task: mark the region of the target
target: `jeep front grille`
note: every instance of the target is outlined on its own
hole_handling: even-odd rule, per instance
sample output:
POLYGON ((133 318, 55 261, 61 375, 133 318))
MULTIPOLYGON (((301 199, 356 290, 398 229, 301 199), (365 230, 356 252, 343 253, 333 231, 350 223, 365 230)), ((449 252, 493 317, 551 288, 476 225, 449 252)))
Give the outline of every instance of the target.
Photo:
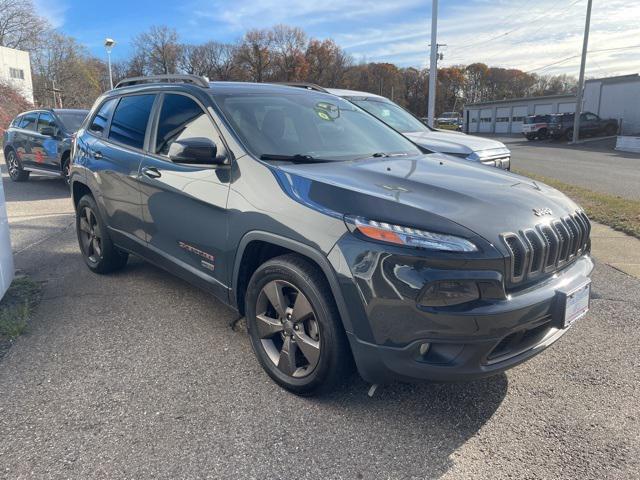
POLYGON ((590 223, 586 215, 582 212, 577 212, 569 216, 546 223, 541 223, 532 228, 522 230, 517 233, 506 233, 501 236, 509 253, 509 283, 518 284, 542 274, 552 272, 557 270, 585 253, 589 247, 590 223))

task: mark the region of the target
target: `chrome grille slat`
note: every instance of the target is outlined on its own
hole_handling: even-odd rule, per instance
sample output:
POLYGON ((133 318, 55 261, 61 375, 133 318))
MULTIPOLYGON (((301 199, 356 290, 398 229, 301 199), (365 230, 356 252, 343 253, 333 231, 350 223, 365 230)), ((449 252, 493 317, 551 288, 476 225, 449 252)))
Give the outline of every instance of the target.
POLYGON ((507 248, 510 258, 510 284, 516 284, 544 273, 550 273, 561 268, 586 252, 589 244, 590 224, 586 215, 582 212, 577 212, 563 218, 539 224, 532 228, 522 230, 516 233, 511 232, 500 235, 507 248))

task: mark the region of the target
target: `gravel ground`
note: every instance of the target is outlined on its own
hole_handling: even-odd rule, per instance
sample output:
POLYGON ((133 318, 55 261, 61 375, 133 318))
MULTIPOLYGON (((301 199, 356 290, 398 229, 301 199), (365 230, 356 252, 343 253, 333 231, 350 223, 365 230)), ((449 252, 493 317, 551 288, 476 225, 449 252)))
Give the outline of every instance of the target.
POLYGON ((52 193, 23 211, 20 205, 29 200, 6 182, 12 224, 17 266, 44 283, 43 299, 27 334, 19 338, 0 365, 0 478, 151 478, 388 479, 459 478, 622 479, 640 478, 640 423, 638 408, 640 372, 640 282, 602 264, 595 271, 592 311, 546 353, 502 375, 474 383, 445 385, 426 384, 381 386, 373 398, 366 397, 367 385, 357 379, 341 391, 320 399, 301 399, 278 388, 258 366, 243 329, 228 327, 235 314, 202 292, 135 258, 125 270, 112 276, 95 276, 82 264, 70 220, 65 188, 55 180, 42 180, 40 187, 52 193))
POLYGON ((561 141, 536 141, 530 142, 521 137, 490 137, 505 143, 512 151, 512 167, 532 173, 545 176, 592 190, 636 200, 640 200, 640 154, 620 152, 614 150, 615 140, 602 140, 571 146, 561 141))

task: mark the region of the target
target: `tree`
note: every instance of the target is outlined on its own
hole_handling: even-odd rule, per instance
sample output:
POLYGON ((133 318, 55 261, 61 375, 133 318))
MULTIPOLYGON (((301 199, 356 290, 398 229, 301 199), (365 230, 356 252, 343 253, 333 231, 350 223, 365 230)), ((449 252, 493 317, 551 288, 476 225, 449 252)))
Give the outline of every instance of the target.
POLYGON ((307 35, 299 28, 280 24, 273 27, 270 33, 271 39, 271 47, 273 51, 275 81, 300 81, 306 79, 308 67, 305 56, 305 49, 307 45, 307 35))
POLYGON ((235 62, 236 48, 234 45, 211 41, 201 45, 182 45, 181 52, 180 67, 185 73, 208 77, 210 80, 229 80, 233 79, 236 68, 235 62))
POLYGON ((143 71, 148 74, 174 74, 178 72, 178 68, 181 55, 181 47, 178 41, 178 36, 176 30, 166 26, 152 26, 149 30, 138 35, 134 40, 135 57, 137 57, 138 61, 142 61, 144 66, 143 71))
POLYGON ((31 0, 0 0, 0 46, 25 50, 29 50, 35 47, 40 39, 41 35, 48 29, 48 25, 45 19, 36 14, 33 4, 31 0))
POLYGON ((336 87, 342 82, 345 72, 352 62, 350 56, 343 51, 333 40, 327 39, 322 41, 313 39, 308 42, 305 54, 307 66, 307 81, 313 83, 323 86, 330 87, 336 87))
POLYGON ((236 52, 236 59, 246 78, 257 82, 261 82, 265 80, 270 76, 272 63, 274 55, 271 49, 272 45, 272 37, 269 31, 265 30, 251 30, 245 34, 236 52))
POLYGON ((34 97, 38 105, 57 107, 62 106, 70 108, 89 108, 95 100, 107 87, 107 68, 103 61, 89 56, 84 48, 79 45, 74 38, 67 36, 55 31, 50 31, 44 37, 40 46, 32 52, 32 66, 34 81, 34 97), (54 87, 58 92, 54 94, 54 87))

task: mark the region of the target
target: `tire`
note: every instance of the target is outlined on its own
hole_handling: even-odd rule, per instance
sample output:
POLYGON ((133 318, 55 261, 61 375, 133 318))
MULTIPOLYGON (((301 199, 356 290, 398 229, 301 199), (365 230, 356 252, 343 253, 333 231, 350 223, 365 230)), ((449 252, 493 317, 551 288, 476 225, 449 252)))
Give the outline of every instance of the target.
POLYGON ((534 141, 535 139, 535 135, 529 134, 527 134, 526 137, 527 140, 530 141, 534 141))
POLYGON ((575 131, 571 128, 565 131, 565 135, 564 136, 567 141, 571 142, 573 139, 573 131, 575 131))
POLYGON ((539 140, 545 140, 549 137, 548 130, 546 129, 542 129, 538 132, 538 136, 537 134, 539 140))
POLYGON ((104 274, 122 269, 127 264, 128 254, 120 251, 113 245, 94 199, 91 195, 85 195, 79 200, 76 210, 76 229, 78 241, 83 258, 89 269, 95 273, 104 274))
POLYGON ((68 186, 70 186, 70 168, 71 166, 70 157, 66 156, 68 157, 63 158, 61 168, 62 174, 65 181, 68 186))
POLYGON ((23 169, 21 162, 16 153, 13 149, 8 149, 6 153, 6 163, 9 175, 12 181, 19 182, 23 182, 29 180, 30 172, 23 169))
POLYGON ((258 268, 250 279, 245 298, 245 310, 249 335, 253 349, 262 367, 271 378, 282 387, 298 395, 312 395, 333 390, 351 374, 353 361, 334 298, 324 275, 313 265, 302 257, 294 254, 287 254, 267 261, 258 268))

